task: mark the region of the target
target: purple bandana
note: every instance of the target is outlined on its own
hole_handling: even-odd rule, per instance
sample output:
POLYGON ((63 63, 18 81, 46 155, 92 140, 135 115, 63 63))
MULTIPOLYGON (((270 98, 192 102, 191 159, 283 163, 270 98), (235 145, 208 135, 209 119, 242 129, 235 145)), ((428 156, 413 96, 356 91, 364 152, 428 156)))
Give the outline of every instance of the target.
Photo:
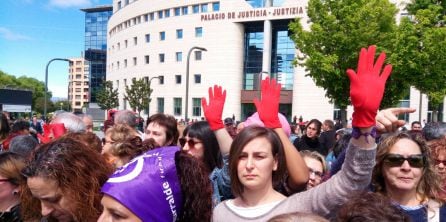
POLYGON ((177 174, 175 162, 175 153, 179 151, 178 147, 172 146, 170 147, 163 147, 149 151, 135 158, 130 162, 117 170, 102 187, 102 192, 114 198, 131 211, 143 221, 175 221, 179 215, 182 209, 182 196, 180 183, 177 174))

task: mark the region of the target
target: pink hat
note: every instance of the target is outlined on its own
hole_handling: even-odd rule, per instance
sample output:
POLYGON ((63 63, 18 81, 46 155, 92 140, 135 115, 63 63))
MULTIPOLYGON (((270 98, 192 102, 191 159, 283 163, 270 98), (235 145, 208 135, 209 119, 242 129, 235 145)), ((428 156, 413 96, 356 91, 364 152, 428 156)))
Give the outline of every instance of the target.
MULTIPOLYGON (((264 126, 264 123, 260 120, 258 112, 255 113, 249 117, 247 119, 244 123, 245 128, 246 127, 251 125, 255 125, 264 126)), ((281 123, 283 129, 288 137, 291 135, 291 129, 289 124, 288 121, 285 116, 280 113, 278 113, 280 123, 281 123)))

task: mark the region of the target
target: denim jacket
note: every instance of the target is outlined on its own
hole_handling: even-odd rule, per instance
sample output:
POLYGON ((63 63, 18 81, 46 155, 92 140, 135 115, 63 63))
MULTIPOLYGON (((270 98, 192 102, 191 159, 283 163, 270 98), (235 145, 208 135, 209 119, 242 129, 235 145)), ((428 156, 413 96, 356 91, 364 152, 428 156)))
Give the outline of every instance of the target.
POLYGON ((223 155, 223 167, 221 168, 216 167, 211 173, 209 177, 211 181, 213 189, 213 193, 212 197, 213 207, 214 207, 219 203, 227 199, 232 199, 233 197, 231 190, 231 183, 229 173, 229 164, 228 166, 229 155, 225 155, 224 157, 223 155))

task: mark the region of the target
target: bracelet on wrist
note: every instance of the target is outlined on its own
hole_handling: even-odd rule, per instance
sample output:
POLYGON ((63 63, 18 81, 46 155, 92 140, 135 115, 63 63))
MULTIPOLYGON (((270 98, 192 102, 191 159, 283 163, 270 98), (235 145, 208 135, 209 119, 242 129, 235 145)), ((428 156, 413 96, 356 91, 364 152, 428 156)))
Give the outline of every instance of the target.
MULTIPOLYGON (((360 128, 356 127, 353 127, 352 132, 352 138, 357 139, 358 139, 362 136, 366 137, 370 136, 375 139, 377 138, 377 128, 374 126, 370 132, 362 132, 360 128)), ((368 142, 368 140, 365 141, 368 142)))

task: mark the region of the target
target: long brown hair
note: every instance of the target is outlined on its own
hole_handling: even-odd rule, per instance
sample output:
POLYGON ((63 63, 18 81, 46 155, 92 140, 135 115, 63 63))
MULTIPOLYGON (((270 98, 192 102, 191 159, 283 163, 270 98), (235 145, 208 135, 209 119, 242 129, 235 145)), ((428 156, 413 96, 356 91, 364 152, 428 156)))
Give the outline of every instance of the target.
MULTIPOLYGON (((101 213, 102 209, 100 202, 102 195, 100 192, 101 186, 105 183, 112 171, 111 167, 106 163, 104 158, 98 153, 84 144, 71 138, 62 138, 43 145, 35 150, 28 166, 21 172, 26 178, 39 177, 56 181, 64 195, 69 195, 69 199, 73 202, 76 208, 73 213, 75 221, 96 221, 101 213)), ((23 216, 25 221, 29 220, 34 221, 40 218, 41 207, 36 199, 31 196, 29 189, 25 186, 25 191, 22 196, 22 208, 23 216)))
POLYGON ((184 201, 182 211, 184 211, 180 214, 179 221, 211 221, 212 209, 212 189, 207 170, 202 162, 198 160, 184 151, 180 151, 175 154, 175 159, 177 172, 180 182, 184 201))

